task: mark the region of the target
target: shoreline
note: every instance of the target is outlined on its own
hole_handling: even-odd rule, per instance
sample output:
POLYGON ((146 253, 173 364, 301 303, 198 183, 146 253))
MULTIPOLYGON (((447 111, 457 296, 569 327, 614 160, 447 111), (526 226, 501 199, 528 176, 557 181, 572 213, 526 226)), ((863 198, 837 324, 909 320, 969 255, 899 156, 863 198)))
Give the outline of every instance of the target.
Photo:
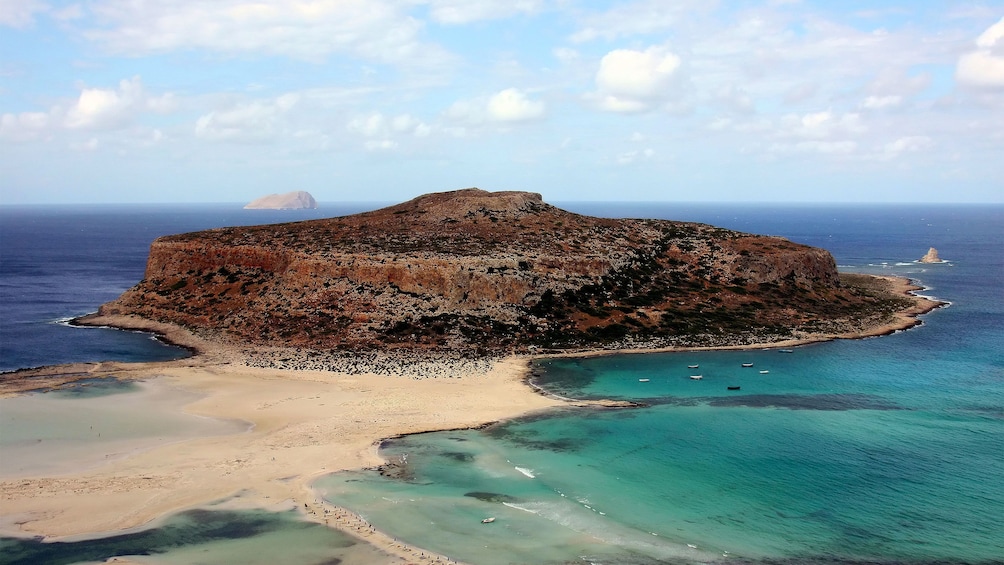
POLYGON ((475 371, 470 365, 433 362, 421 376, 403 373, 395 375, 247 367, 239 347, 208 342, 181 328, 126 316, 108 317, 88 316, 82 321, 154 333, 169 343, 191 350, 194 356, 171 361, 144 363, 82 363, 0 373, 0 397, 58 388, 85 379, 109 377, 143 381, 198 393, 200 398, 181 409, 203 417, 251 421, 252 429, 244 434, 197 438, 139 451, 99 467, 56 476, 29 476, 0 480, 0 498, 5 508, 0 520, 0 535, 64 540, 90 538, 151 527, 168 515, 227 499, 247 508, 297 509, 303 518, 330 526, 398 559, 431 564, 448 558, 403 543, 369 525, 361 516, 323 501, 311 485, 318 477, 342 470, 373 468, 386 462, 378 454, 380 444, 390 438, 428 432, 476 428, 536 412, 562 407, 598 405, 546 394, 529 382, 532 359, 705 350, 729 350, 789 347, 839 339, 856 339, 891 334, 920 324, 918 317, 947 303, 913 294, 923 288, 902 277, 874 276, 889 283, 888 291, 913 298, 912 306, 893 315, 890 321, 843 334, 810 334, 779 342, 730 346, 600 350, 514 356, 493 360, 486 372, 475 371), (493 398, 492 406, 485 406, 484 397, 493 398))

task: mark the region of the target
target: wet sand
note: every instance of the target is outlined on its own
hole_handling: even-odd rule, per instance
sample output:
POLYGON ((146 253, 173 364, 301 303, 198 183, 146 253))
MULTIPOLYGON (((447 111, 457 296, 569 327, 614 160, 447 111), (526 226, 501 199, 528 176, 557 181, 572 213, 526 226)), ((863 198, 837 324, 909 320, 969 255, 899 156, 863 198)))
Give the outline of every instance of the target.
MULTIPOLYGON (((489 362, 432 361, 386 374, 367 373, 365 364, 353 372, 303 369, 287 370, 247 366, 241 349, 208 343, 181 329, 130 318, 105 318, 93 322, 158 332, 171 341, 199 352, 193 358, 161 363, 94 363, 11 373, 0 376, 0 395, 9 396, 32 390, 57 388, 80 378, 111 377, 146 381, 150 387, 185 391, 199 397, 182 408, 187 413, 221 420, 248 422, 249 432, 201 437, 146 448, 95 467, 81 461, 75 469, 72 461, 60 468, 60 474, 6 476, 0 483, 0 535, 68 539, 97 536, 149 526, 168 514, 230 498, 229 504, 251 508, 298 509, 307 518, 352 534, 387 553, 389 562, 446 562, 446 558, 399 542, 373 528, 359 516, 323 502, 310 485, 319 476, 337 471, 373 467, 383 463, 376 451, 382 439, 419 432, 479 427, 492 422, 569 404, 566 400, 544 396, 525 384, 530 358, 514 356, 489 362)), ((882 323, 836 335, 808 335, 780 343, 744 345, 743 348, 786 347, 822 340, 882 335, 917 324, 916 316, 941 305, 918 297, 915 306, 882 323)), ((899 293, 917 290, 908 280, 888 278, 899 293)), ((576 353, 590 355, 626 352, 593 351, 576 353)))

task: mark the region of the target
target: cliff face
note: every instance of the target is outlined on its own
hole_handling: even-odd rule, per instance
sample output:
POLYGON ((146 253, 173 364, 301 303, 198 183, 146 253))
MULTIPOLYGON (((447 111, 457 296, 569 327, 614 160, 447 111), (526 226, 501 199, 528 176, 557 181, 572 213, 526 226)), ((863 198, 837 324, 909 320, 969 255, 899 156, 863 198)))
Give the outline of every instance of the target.
POLYGON ((572 348, 627 339, 655 342, 727 333, 785 332, 788 328, 846 317, 861 298, 840 285, 834 260, 828 252, 776 238, 745 234, 706 225, 658 220, 620 220, 581 216, 547 205, 537 193, 466 190, 426 195, 395 206, 353 216, 276 225, 220 229, 160 238, 152 244, 144 280, 102 309, 105 314, 131 314, 186 326, 213 338, 237 343, 356 349, 382 347, 476 349, 572 348))

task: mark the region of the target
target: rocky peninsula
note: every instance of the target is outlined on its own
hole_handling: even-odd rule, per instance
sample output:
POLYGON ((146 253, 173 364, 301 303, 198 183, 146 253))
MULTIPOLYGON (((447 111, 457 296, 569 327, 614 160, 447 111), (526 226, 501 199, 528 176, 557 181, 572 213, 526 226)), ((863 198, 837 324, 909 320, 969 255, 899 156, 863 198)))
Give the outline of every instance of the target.
POLYGON ((649 348, 737 345, 780 341, 808 334, 841 334, 881 323, 913 303, 909 298, 881 291, 865 277, 840 276, 829 252, 776 237, 747 234, 703 224, 663 220, 598 218, 575 214, 545 203, 538 193, 464 190, 424 195, 398 205, 351 216, 265 226, 224 228, 159 238, 152 244, 144 279, 113 302, 103 305, 94 320, 136 318, 183 327, 205 340, 264 351, 271 347, 353 354, 370 351, 481 356, 649 348))

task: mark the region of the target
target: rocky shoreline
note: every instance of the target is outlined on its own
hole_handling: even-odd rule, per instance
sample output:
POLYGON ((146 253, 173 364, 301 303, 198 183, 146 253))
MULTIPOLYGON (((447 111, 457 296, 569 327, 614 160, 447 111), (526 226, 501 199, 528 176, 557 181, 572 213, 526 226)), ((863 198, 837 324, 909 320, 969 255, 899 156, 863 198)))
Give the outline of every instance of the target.
MULTIPOLYGON (((92 314, 75 319, 73 323, 83 326, 114 327, 134 331, 150 332, 165 342, 192 351, 192 357, 160 363, 169 366, 198 366, 229 365, 285 371, 318 371, 352 375, 369 374, 417 379, 438 378, 448 379, 486 374, 502 359, 511 356, 513 352, 475 353, 471 351, 411 350, 322 351, 301 347, 251 347, 214 341, 175 325, 147 320, 134 316, 92 314)), ((684 338, 643 341, 626 339, 600 347, 559 350, 531 349, 516 356, 522 359, 591 356, 719 349, 756 349, 774 347, 788 347, 837 339, 853 339, 885 335, 921 324, 920 316, 947 304, 940 301, 915 295, 922 288, 906 278, 864 275, 873 281, 878 290, 907 300, 899 310, 862 320, 848 320, 820 331, 799 331, 729 335, 688 336, 684 338)), ((114 376, 138 367, 158 364, 98 362, 31 368, 0 374, 0 395, 16 394, 30 390, 42 390, 97 376, 114 376)))

